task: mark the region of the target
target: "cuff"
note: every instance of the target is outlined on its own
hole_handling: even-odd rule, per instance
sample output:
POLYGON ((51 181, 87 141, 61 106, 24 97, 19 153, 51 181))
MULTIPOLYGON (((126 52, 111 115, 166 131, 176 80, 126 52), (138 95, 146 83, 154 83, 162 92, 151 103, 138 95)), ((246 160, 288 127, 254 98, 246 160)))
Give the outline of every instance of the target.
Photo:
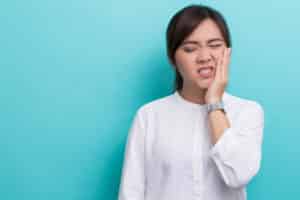
POLYGON ((230 128, 226 128, 221 136, 218 140, 212 147, 209 152, 209 156, 216 160, 217 157, 217 160, 221 160, 222 161, 226 164, 229 159, 225 157, 227 156, 225 155, 229 155, 230 149, 231 148, 233 147, 233 138, 231 137, 232 133, 232 127, 228 127, 230 128))

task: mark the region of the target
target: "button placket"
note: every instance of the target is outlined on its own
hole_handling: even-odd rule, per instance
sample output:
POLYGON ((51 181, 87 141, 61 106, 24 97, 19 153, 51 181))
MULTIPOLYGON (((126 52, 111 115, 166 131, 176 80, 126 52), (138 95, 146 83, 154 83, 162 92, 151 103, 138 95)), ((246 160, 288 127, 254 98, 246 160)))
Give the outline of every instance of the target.
POLYGON ((202 130, 200 126, 200 120, 198 117, 195 123, 193 137, 193 190, 196 196, 197 195, 198 196, 202 194, 202 186, 203 188, 202 178, 203 174, 202 173, 203 169, 202 168, 202 153, 201 140, 203 139, 199 130, 202 130))

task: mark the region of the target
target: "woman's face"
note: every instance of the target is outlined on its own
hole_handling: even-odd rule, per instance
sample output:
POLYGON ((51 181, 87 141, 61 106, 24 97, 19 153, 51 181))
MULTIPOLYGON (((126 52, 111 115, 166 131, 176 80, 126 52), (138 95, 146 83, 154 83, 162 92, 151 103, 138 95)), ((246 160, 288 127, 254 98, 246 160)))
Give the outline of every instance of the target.
POLYGON ((216 64, 214 59, 220 59, 226 44, 218 27, 212 19, 206 19, 200 23, 196 29, 185 39, 177 49, 175 53, 175 60, 177 68, 183 79, 183 84, 187 86, 196 86, 199 88, 204 89, 208 88, 208 87, 215 76, 216 69, 216 64), (202 70, 198 70, 204 67, 209 67, 209 71, 202 70))

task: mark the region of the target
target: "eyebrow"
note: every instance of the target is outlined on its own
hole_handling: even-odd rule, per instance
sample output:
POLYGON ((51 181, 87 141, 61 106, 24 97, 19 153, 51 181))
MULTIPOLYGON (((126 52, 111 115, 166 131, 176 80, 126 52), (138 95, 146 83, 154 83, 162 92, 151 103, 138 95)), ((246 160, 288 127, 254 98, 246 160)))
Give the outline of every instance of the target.
MULTIPOLYGON (((198 41, 190 40, 186 40, 188 41, 184 41, 182 44, 182 45, 189 44, 199 44, 199 42, 198 41)), ((209 43, 210 43, 218 41, 224 42, 224 40, 219 38, 213 38, 211 39, 210 39, 206 42, 209 43)))

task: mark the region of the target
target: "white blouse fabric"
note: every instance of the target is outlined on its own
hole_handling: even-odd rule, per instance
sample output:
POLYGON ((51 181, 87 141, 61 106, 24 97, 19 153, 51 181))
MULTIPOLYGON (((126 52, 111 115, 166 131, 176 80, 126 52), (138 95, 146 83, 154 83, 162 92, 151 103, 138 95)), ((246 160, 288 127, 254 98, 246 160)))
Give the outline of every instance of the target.
POLYGON ((257 101, 237 97, 225 91, 222 97, 227 115, 231 126, 225 130, 215 145, 211 141, 211 133, 205 104, 197 104, 184 98, 176 91, 170 95, 157 99, 145 104, 138 109, 134 117, 127 139, 118 198, 120 200, 247 200, 246 184, 259 172, 262 155, 262 149, 264 120, 264 112, 262 107, 257 101))

